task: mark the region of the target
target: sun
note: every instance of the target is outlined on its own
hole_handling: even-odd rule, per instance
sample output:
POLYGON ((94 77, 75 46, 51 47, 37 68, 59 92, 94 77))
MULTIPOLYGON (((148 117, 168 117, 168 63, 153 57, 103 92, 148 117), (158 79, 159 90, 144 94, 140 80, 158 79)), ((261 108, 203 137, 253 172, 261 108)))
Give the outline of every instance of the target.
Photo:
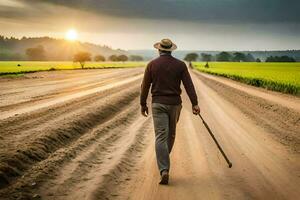
POLYGON ((77 31, 75 29, 71 29, 67 31, 65 37, 67 40, 74 41, 77 39, 77 31))

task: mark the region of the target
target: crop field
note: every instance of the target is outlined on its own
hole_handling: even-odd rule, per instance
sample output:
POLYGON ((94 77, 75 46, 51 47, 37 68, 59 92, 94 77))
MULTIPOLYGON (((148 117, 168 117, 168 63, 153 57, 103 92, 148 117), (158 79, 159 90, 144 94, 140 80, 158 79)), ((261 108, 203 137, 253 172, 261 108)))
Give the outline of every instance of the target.
MULTIPOLYGON (((76 63, 69 61, 56 61, 58 62, 52 61, 46 62, 34 61, 0 61, 0 74, 14 74, 39 71, 57 70, 76 69, 80 69, 81 67, 79 63, 77 61, 76 63)), ((83 67, 88 68, 119 68, 136 67, 140 67, 145 65, 145 62, 86 62, 85 66, 83 67)))
POLYGON ((300 95, 300 63, 241 63, 225 62, 209 62, 209 66, 207 69, 205 66, 206 62, 196 62, 192 64, 197 70, 211 74, 225 77, 242 82, 259 87, 261 87, 272 90, 291 94, 300 95))

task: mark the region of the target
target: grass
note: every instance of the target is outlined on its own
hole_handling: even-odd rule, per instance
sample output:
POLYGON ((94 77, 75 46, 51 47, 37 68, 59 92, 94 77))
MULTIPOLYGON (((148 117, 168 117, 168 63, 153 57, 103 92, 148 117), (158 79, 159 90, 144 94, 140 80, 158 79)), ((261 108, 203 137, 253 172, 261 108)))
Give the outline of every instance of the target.
POLYGON ((220 62, 209 62, 209 68, 205 68, 205 62, 196 62, 192 65, 199 71, 211 74, 225 77, 258 87, 262 87, 267 89, 295 95, 300 95, 300 63, 254 63, 220 62))
MULTIPOLYGON (((0 61, 0 75, 19 74, 32 72, 43 71, 60 70, 77 69, 81 69, 81 67, 79 63, 75 63, 70 61, 56 61, 58 62, 52 61, 47 62, 33 61, 0 61)), ((145 66, 146 62, 86 62, 85 66, 84 67, 89 69, 93 68, 119 68, 136 67, 145 66)))
POLYGON ((15 73, 11 74, 0 74, 1 77, 8 78, 15 78, 22 77, 26 74, 22 73, 15 73))

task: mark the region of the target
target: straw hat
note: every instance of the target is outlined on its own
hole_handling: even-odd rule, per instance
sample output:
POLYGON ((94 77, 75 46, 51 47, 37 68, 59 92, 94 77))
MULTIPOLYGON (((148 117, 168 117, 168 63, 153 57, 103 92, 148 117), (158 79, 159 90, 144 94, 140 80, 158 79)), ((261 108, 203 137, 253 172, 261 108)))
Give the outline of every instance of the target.
POLYGON ((154 44, 154 48, 165 51, 172 51, 176 49, 177 48, 176 44, 175 44, 169 39, 162 39, 161 41, 154 44))

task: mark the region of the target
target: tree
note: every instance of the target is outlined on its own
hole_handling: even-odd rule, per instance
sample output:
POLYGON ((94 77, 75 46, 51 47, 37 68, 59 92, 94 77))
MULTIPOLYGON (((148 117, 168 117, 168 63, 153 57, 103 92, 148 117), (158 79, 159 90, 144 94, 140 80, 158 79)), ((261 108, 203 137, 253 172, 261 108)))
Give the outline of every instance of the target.
POLYGON ((217 61, 226 62, 231 61, 232 55, 227 52, 222 52, 216 55, 216 59, 217 61))
POLYGON ((248 53, 246 56, 246 62, 255 62, 256 60, 252 54, 248 53))
POLYGON ((5 37, 1 35, 0 36, 0 45, 1 47, 4 46, 5 42, 5 37))
POLYGON ((281 56, 279 60, 279 62, 296 62, 296 60, 292 57, 287 56, 285 55, 286 56, 281 56))
POLYGON ((266 60, 266 62, 296 62, 296 61, 293 57, 285 56, 269 56, 266 60))
POLYGON ((117 59, 119 60, 117 61, 122 61, 123 62, 128 61, 128 56, 124 55, 119 55, 117 59))
POLYGON ((265 62, 275 62, 275 58, 273 56, 269 56, 269 58, 268 56, 265 62))
POLYGON ((27 55, 29 60, 37 61, 40 60, 45 60, 45 50, 43 46, 41 45, 38 46, 33 48, 30 48, 26 49, 26 55, 27 55))
POLYGON ((246 55, 242 53, 238 52, 236 52, 233 54, 232 61, 235 62, 245 62, 246 60, 246 55))
POLYGON ((101 62, 102 60, 102 62, 106 60, 105 57, 99 54, 95 56, 94 59, 96 62, 101 62))
POLYGON ((131 55, 129 59, 129 60, 134 61, 143 61, 144 59, 142 56, 138 55, 131 55))
POLYGON ((196 61, 198 58, 200 56, 196 53, 189 53, 185 56, 184 60, 188 62, 196 61))
POLYGON ((111 55, 111 57, 110 55, 108 59, 111 61, 118 61, 118 56, 116 55, 111 55))
POLYGON ((211 54, 201 53, 201 59, 202 61, 206 61, 207 62, 212 61, 212 55, 211 54))
POLYGON ((82 70, 83 69, 86 61, 91 61, 91 54, 88 52, 79 52, 75 54, 73 60, 75 62, 79 62, 81 66, 82 70))

